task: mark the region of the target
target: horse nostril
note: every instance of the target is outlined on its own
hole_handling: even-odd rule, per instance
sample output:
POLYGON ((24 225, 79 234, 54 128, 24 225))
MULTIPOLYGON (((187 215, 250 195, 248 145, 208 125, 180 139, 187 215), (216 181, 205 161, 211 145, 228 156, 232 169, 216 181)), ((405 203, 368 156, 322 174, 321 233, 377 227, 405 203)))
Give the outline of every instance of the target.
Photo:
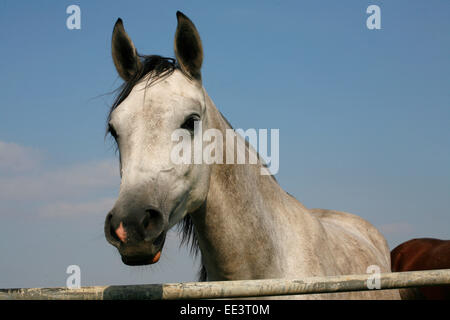
POLYGON ((120 243, 121 242, 116 233, 112 225, 112 222, 111 222, 113 215, 110 213, 109 213, 106 218, 105 225, 105 234, 106 238, 111 244, 115 245, 120 243))
POLYGON ((160 218, 160 213, 157 211, 153 209, 147 209, 145 212, 147 213, 143 219, 142 224, 144 228, 144 229, 148 229, 149 226, 151 222, 156 221, 160 218))
POLYGON ((119 226, 115 231, 114 229, 114 233, 121 242, 126 243, 127 241, 127 233, 125 229, 124 228, 123 222, 120 222, 119 226))
POLYGON ((150 209, 146 210, 146 211, 151 219, 154 218, 158 217, 159 216, 159 212, 156 210, 153 209, 150 209))
POLYGON ((144 240, 148 243, 154 243, 156 240, 156 244, 163 242, 164 238, 164 219, 163 215, 160 211, 150 208, 145 210, 145 213, 141 220, 141 227, 143 231, 144 240))
POLYGON ((113 239, 119 242, 121 241, 118 237, 115 231, 112 227, 111 225, 110 232, 110 233, 113 239))
POLYGON ((148 214, 146 214, 144 218, 142 223, 145 230, 146 229, 147 229, 149 225, 150 222, 150 218, 148 214))

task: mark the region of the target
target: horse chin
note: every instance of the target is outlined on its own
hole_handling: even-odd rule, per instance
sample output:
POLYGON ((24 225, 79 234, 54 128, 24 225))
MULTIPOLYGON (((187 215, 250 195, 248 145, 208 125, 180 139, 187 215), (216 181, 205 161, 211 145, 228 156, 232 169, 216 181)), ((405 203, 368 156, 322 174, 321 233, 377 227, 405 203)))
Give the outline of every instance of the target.
POLYGON ((161 256, 162 251, 165 241, 165 232, 163 232, 161 236, 151 245, 145 244, 147 245, 136 247, 132 246, 122 245, 119 250, 121 257, 123 263, 129 266, 138 266, 154 264, 158 262, 161 256))
POLYGON ((158 251, 157 253, 153 255, 137 256, 122 256, 121 258, 123 263, 129 266, 140 266, 153 264, 159 261, 161 255, 161 251, 158 251))

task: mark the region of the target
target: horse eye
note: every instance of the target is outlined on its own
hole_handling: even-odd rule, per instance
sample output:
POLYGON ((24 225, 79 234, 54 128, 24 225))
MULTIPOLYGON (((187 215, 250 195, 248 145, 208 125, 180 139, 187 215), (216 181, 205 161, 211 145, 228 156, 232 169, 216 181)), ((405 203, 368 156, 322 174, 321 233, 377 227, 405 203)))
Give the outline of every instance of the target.
POLYGON ((194 130, 194 125, 196 121, 199 121, 199 116, 197 115, 190 115, 184 122, 181 126, 182 129, 185 129, 191 132, 195 131, 194 130))
POLYGON ((112 137, 117 140, 118 136, 118 135, 114 127, 110 124, 108 126, 108 130, 112 137))

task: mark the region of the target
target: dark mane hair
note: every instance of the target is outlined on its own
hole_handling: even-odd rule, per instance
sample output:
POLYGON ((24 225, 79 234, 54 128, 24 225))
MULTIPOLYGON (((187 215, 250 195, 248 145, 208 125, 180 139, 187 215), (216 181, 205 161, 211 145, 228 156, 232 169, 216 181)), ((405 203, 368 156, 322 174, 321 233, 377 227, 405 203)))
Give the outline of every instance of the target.
MULTIPOLYGON (((116 97, 110 109, 107 120, 107 130, 106 134, 110 133, 110 128, 108 124, 111 119, 111 114, 128 96, 135 85, 141 81, 145 76, 151 73, 151 75, 147 81, 146 87, 150 86, 157 81, 170 75, 177 69, 181 70, 174 58, 165 57, 157 55, 138 55, 141 60, 142 66, 138 72, 134 74, 132 78, 116 90, 120 91, 116 97)), ((180 246, 184 245, 188 246, 191 254, 196 258, 200 253, 198 241, 194 231, 194 226, 191 218, 188 213, 183 220, 178 223, 178 230, 182 238, 180 246)), ((199 281, 206 281, 207 276, 206 269, 202 264, 201 268, 198 274, 199 281)))
POLYGON ((116 90, 120 92, 116 97, 113 103, 109 112, 108 118, 108 122, 109 122, 111 114, 128 96, 135 85, 143 79, 147 75, 151 73, 152 75, 147 81, 147 87, 153 84, 158 80, 166 77, 173 73, 176 69, 180 69, 175 59, 173 58, 156 55, 137 55, 141 60, 142 66, 139 71, 135 73, 129 81, 126 82, 116 90))
MULTIPOLYGON (((180 246, 185 244, 189 249, 191 254, 194 258, 200 255, 200 261, 201 259, 201 254, 198 243, 198 240, 196 236, 193 222, 191 217, 188 213, 177 225, 178 231, 181 234, 182 238, 180 246)), ((198 281, 207 281, 207 274, 205 266, 201 262, 201 267, 198 273, 198 281)))

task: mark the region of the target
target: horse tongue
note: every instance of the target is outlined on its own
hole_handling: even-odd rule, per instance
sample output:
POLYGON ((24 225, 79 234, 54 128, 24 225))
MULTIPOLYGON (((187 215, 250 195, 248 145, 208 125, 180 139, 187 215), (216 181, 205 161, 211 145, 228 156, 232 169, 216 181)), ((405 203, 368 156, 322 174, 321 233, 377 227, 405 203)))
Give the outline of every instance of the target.
POLYGON ((161 251, 158 251, 156 255, 153 257, 152 262, 153 263, 155 263, 159 261, 161 255, 161 251))

